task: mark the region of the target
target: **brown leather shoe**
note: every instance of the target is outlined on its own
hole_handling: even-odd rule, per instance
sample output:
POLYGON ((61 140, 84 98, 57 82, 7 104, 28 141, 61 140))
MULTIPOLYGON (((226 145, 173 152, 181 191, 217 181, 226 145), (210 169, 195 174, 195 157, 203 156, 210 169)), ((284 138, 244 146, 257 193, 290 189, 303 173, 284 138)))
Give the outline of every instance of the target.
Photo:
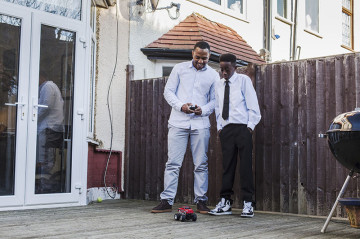
POLYGON ((152 213, 156 213, 171 212, 172 210, 172 205, 170 205, 166 199, 162 199, 160 202, 160 204, 152 209, 151 211, 152 213))
POLYGON ((197 212, 201 213, 202 214, 207 214, 210 210, 206 205, 206 201, 199 200, 197 203, 197 212))

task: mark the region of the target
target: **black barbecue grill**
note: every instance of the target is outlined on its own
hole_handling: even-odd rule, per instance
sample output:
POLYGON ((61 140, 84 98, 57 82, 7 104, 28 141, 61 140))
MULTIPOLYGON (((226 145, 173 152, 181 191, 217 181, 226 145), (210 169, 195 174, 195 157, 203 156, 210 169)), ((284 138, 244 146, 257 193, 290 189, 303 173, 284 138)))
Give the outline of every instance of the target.
POLYGON ((326 134, 328 139, 328 143, 331 151, 337 160, 344 166, 350 170, 354 170, 356 172, 360 173, 360 125, 360 111, 354 111, 350 112, 344 113, 336 117, 332 122, 326 134))
POLYGON ((342 188, 339 193, 339 194, 325 223, 321 231, 324 233, 335 210, 340 198, 341 198, 346 188, 348 183, 354 172, 360 173, 360 109, 356 107, 355 111, 343 113, 334 118, 326 134, 320 134, 319 137, 326 138, 328 139, 329 148, 337 160, 344 166, 350 170, 350 172, 346 179, 342 188))

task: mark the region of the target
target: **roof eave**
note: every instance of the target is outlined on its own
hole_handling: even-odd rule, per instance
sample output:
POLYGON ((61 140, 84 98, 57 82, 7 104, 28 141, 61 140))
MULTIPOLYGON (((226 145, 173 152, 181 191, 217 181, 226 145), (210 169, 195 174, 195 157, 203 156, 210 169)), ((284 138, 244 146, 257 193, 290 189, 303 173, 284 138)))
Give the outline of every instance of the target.
MULTIPOLYGON (((176 60, 191 60, 192 58, 192 50, 188 49, 180 49, 158 48, 141 48, 140 50, 142 51, 144 55, 146 55, 149 60, 161 59, 176 60)), ((209 61, 219 63, 219 58, 220 54, 215 52, 211 52, 211 53, 209 61)), ((249 64, 249 62, 241 60, 242 59, 237 59, 237 66, 245 66, 249 64)))

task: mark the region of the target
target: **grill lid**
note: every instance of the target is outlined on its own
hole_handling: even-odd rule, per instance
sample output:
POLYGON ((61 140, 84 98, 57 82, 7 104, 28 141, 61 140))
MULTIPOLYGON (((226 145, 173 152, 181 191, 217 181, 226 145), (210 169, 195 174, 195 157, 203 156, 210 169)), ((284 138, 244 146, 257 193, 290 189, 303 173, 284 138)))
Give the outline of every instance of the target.
POLYGON ((360 131, 360 109, 356 107, 355 111, 354 111, 343 113, 334 118, 331 124, 327 133, 331 132, 344 131, 360 131))

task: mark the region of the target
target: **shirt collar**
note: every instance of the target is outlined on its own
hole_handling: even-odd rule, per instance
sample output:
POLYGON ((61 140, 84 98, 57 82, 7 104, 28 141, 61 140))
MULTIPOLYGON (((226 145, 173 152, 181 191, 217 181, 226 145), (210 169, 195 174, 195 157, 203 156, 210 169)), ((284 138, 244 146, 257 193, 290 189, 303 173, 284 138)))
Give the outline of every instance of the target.
MULTIPOLYGON (((234 74, 230 77, 229 82, 229 83, 233 83, 235 78, 237 74, 235 71, 234 74)), ((223 80, 224 85, 226 81, 224 77, 223 80)))
MULTIPOLYGON (((190 60, 189 68, 193 68, 192 67, 196 70, 198 70, 194 67, 193 63, 193 59, 191 62, 190 60)), ((207 65, 209 64, 205 64, 205 66, 199 71, 205 71, 207 69, 207 65)))

